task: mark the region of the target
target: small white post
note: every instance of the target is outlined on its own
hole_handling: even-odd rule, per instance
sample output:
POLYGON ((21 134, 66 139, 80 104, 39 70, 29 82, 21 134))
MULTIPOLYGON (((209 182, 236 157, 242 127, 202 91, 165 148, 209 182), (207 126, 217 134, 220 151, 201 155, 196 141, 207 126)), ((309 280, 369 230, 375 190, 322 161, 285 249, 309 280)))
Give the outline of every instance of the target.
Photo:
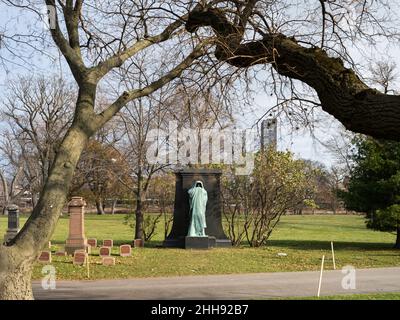
POLYGON ((90 279, 90 265, 89 254, 86 254, 86 258, 87 274, 87 278, 90 279))
POLYGON ((331 241, 331 246, 332 256, 333 266, 334 270, 336 270, 335 257, 334 252, 333 241, 331 241))
POLYGON ((324 264, 325 255, 323 255, 322 258, 321 268, 320 273, 319 284, 318 288, 317 297, 320 297, 320 293, 322 280, 322 276, 323 272, 324 264))

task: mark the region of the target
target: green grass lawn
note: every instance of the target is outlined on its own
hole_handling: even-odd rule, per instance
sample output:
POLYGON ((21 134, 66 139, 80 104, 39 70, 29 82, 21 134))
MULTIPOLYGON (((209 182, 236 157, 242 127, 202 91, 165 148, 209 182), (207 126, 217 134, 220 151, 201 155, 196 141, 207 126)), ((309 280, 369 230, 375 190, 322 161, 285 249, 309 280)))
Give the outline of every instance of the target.
MULTIPOLYGON (((326 269, 333 269, 330 253, 330 241, 334 241, 337 268, 348 264, 361 268, 400 266, 400 251, 391 249, 396 238, 393 234, 368 230, 365 226, 364 219, 359 216, 284 216, 265 247, 259 248, 240 247, 227 249, 217 248, 205 251, 157 248, 164 238, 161 224, 153 241, 146 244, 146 248, 134 249, 132 257, 123 258, 118 256, 118 245, 131 242, 133 231, 129 226, 123 224, 124 215, 106 216, 87 215, 85 219, 86 236, 100 239, 113 238, 115 246, 113 252, 116 258, 116 265, 111 267, 103 267, 95 249, 91 256, 91 279, 120 278, 217 274, 319 270, 322 255, 326 254, 326 269), (278 256, 278 252, 285 252, 287 256, 278 256)), ((53 265, 57 268, 57 279, 86 279, 86 268, 72 265, 72 257, 53 257, 53 265)), ((62 217, 52 238, 53 250, 62 249, 68 234, 68 217, 62 217)), ((41 264, 36 264, 34 271, 34 279, 41 279, 41 264)), ((4 234, 6 227, 6 217, 0 217, 0 234, 4 234)), ((21 224, 26 220, 21 217, 21 224)))
POLYGON ((387 293, 353 294, 335 295, 316 297, 307 297, 283 298, 286 300, 341 300, 400 300, 400 293, 396 292, 392 293, 387 293))

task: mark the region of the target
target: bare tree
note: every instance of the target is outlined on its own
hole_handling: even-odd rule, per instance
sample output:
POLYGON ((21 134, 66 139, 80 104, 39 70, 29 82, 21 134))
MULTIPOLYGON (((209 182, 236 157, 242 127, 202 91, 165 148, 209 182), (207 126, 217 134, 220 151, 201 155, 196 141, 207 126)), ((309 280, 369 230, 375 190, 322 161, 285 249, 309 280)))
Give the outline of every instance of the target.
MULTIPOLYGON (((17 237, 5 246, 0 246, 0 298, 32 298, 30 278, 33 263, 39 252, 54 231, 58 217, 65 202, 77 162, 88 139, 123 108, 128 102, 150 95, 178 77, 188 80, 186 69, 190 68, 192 81, 215 85, 219 83, 230 84, 232 71, 242 69, 249 74, 251 66, 271 64, 273 76, 281 78, 275 92, 296 86, 301 82, 314 89, 320 101, 311 100, 310 105, 321 105, 322 109, 339 119, 348 129, 380 138, 400 139, 399 96, 382 94, 366 85, 351 67, 356 68, 347 48, 360 40, 372 45, 380 37, 400 38, 394 22, 397 18, 397 5, 387 0, 371 1, 316 1, 300 8, 288 0, 209 1, 175 1, 171 2, 151 1, 128 2, 119 0, 106 1, 84 0, 46 0, 42 3, 56 8, 51 35, 54 43, 67 63, 78 86, 78 93, 73 121, 59 147, 38 202, 31 216, 17 237), (101 110, 95 110, 97 90, 100 82, 124 64, 133 71, 138 68, 131 59, 147 50, 152 50, 154 58, 147 61, 150 82, 144 85, 140 83, 132 90, 122 86, 112 102, 101 110), (214 44, 214 57, 209 51, 214 44), (216 70, 213 77, 210 70, 216 70)), ((1 0, 9 5, 20 7, 34 13, 38 11, 37 1, 16 2, 9 0, 1 0)), ((9 41, 16 41, 15 37, 5 34, 9 41)), ((297 99, 301 99, 301 91, 297 89, 297 99)), ((26 41, 25 46, 33 42, 26 41)))
MULTIPOLYGON (((51 237, 62 209, 66 202, 68 193, 79 158, 89 138, 119 112, 127 103, 151 94, 179 76, 199 58, 204 54, 207 43, 196 38, 186 36, 186 45, 168 48, 179 48, 174 53, 174 62, 160 66, 147 85, 128 90, 122 89, 111 103, 100 111, 95 111, 97 89, 100 81, 114 70, 129 62, 130 58, 149 48, 163 50, 167 49, 160 44, 170 39, 179 37, 187 15, 187 7, 179 3, 170 5, 158 3, 113 1, 111 5, 108 1, 61 1, 47 0, 43 3, 56 9, 51 34, 54 43, 66 61, 77 84, 78 90, 73 119, 57 150, 39 199, 31 215, 17 236, 5 245, 0 246, 0 299, 32 299, 32 292, 30 280, 33 264, 36 260, 40 250, 51 237)), ((32 0, 28 5, 28 10, 37 7, 32 0)), ((5 1, 9 4, 19 6, 11 1, 5 1)), ((130 68, 135 69, 134 63, 130 68)))
POLYGON ((35 205, 37 196, 40 192, 48 176, 62 137, 71 123, 75 96, 73 87, 60 78, 54 76, 49 78, 41 77, 21 77, 9 83, 8 95, 1 111, 2 119, 7 123, 2 131, 2 138, 0 144, 0 148, 3 157, 10 166, 14 167, 15 175, 14 181, 19 184, 21 188, 30 192, 32 199, 32 204, 35 205))
POLYGON ((85 190, 90 190, 90 199, 86 200, 93 200, 96 206, 97 214, 101 215, 105 214, 106 198, 115 197, 124 193, 121 181, 128 179, 121 174, 126 171, 127 163, 119 151, 114 147, 112 143, 108 143, 99 139, 98 134, 97 139, 90 139, 80 158, 74 178, 73 187, 69 193, 76 194, 85 190))
POLYGON ((149 99, 138 99, 131 108, 126 108, 119 116, 120 123, 124 133, 120 148, 124 157, 127 162, 127 172, 120 172, 125 176, 130 177, 130 181, 124 184, 134 195, 134 199, 136 204, 135 211, 135 239, 145 239, 144 230, 144 208, 146 196, 152 179, 155 174, 168 166, 168 163, 149 163, 147 157, 149 145, 149 133, 151 129, 160 128, 166 119, 166 115, 169 111, 165 106, 149 99))
POLYGON ((0 171, 0 177, 3 195, 2 204, 3 208, 2 213, 5 214, 7 209, 8 205, 15 202, 25 189, 23 188, 17 191, 16 184, 19 179, 22 170, 20 165, 16 170, 13 175, 9 176, 9 179, 5 171, 0 171))
POLYGON ((390 93, 394 94, 397 92, 393 89, 388 88, 393 85, 396 81, 397 77, 396 70, 396 63, 388 60, 384 61, 379 61, 375 63, 375 64, 371 66, 371 74, 372 72, 371 82, 378 85, 384 94, 388 94, 390 93))

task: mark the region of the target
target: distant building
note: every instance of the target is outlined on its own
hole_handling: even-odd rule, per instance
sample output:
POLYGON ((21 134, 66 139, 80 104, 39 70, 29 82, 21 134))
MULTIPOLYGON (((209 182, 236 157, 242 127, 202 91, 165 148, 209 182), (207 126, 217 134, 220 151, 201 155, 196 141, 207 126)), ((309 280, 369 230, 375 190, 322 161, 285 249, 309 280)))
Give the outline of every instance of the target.
POLYGON ((264 120, 263 120, 261 124, 261 149, 264 150, 270 146, 272 145, 274 150, 277 150, 277 118, 272 118, 264 120))

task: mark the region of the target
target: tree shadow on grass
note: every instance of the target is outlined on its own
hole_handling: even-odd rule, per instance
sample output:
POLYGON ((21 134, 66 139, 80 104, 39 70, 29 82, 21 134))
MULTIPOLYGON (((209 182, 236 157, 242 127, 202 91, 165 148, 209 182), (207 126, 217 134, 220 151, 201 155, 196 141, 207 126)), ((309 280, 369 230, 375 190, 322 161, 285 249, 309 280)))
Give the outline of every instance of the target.
POLYGON ((279 222, 277 229, 288 229, 293 230, 293 229, 305 231, 308 230, 313 231, 317 231, 320 229, 327 229, 327 231, 331 231, 328 229, 332 229, 332 231, 337 231, 337 228, 344 229, 367 231, 371 230, 366 227, 366 224, 354 225, 349 225, 338 223, 328 223, 320 224, 313 222, 305 221, 301 221, 299 222, 279 222))
MULTIPOLYGON (((268 240, 267 247, 283 248, 287 248, 301 250, 330 250, 331 246, 330 241, 312 240, 268 240)), ((334 249, 344 251, 342 250, 347 250, 351 251, 356 250, 389 250, 393 249, 394 243, 372 242, 350 242, 334 241, 334 249)))
MULTIPOLYGON (((131 239, 128 240, 128 239, 121 240, 117 239, 113 239, 113 243, 114 247, 119 247, 120 245, 124 245, 128 244, 132 246, 133 246, 133 240, 131 239)), ((156 248, 162 246, 163 241, 151 240, 152 241, 145 242, 145 247, 156 248)), ((65 246, 65 241, 57 240, 53 240, 51 241, 52 245, 63 246, 65 246)), ((102 240, 97 239, 98 241, 98 247, 101 247, 102 245, 102 240)))
MULTIPOLYGON (((330 241, 314 240, 268 240, 266 245, 261 247, 260 249, 265 248, 286 248, 300 250, 330 250, 331 246, 330 241)), ((385 250, 395 250, 393 247, 395 243, 375 242, 356 242, 334 241, 334 249, 343 251, 366 250, 384 251, 385 250)), ((152 240, 145 243, 145 248, 163 248, 163 240, 152 240)), ((132 240, 120 240, 114 239, 114 248, 124 244, 128 244, 132 245, 132 240)), ((52 241, 52 245, 59 245, 64 246, 66 241, 52 241)), ((243 242, 240 248, 250 248, 247 242, 243 242)), ((98 245, 101 246, 101 241, 98 245)), ((400 255, 400 250, 397 250, 400 255)))

